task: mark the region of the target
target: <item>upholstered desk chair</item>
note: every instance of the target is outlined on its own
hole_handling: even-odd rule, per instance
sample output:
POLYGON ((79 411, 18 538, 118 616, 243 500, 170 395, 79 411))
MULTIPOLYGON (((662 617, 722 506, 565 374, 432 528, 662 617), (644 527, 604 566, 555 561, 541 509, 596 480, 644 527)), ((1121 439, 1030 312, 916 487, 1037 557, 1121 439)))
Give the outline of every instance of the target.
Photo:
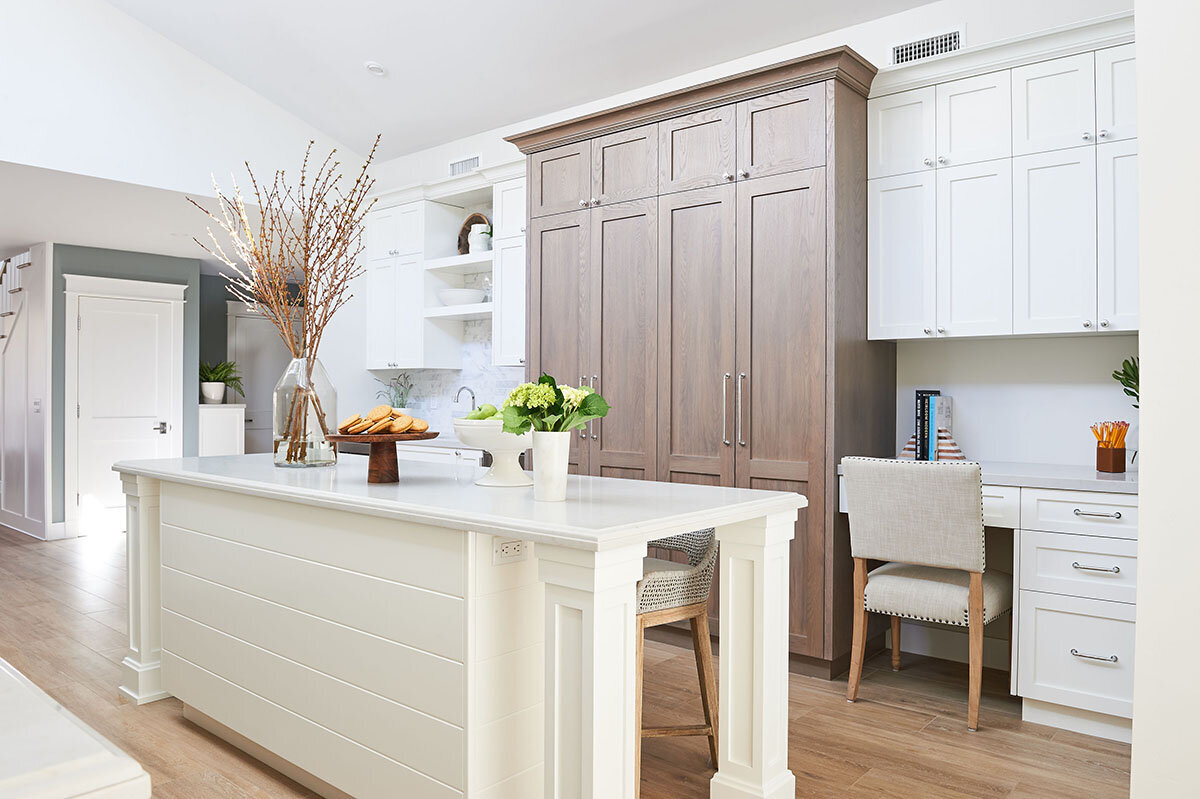
POLYGON ((714 769, 717 762, 718 702, 707 614, 708 602, 718 551, 714 528, 648 542, 650 547, 686 553, 687 564, 648 557, 644 559, 644 576, 637 586, 636 689, 635 723, 640 732, 637 739, 635 757, 635 779, 640 793, 641 738, 702 735, 708 738, 710 756, 714 769), (686 620, 690 622, 705 724, 672 727, 642 728, 642 716, 644 632, 646 628, 686 620))
POLYGON ((968 729, 977 730, 982 676, 983 626, 1012 609, 1012 575, 985 570, 985 557, 981 473, 979 463, 957 461, 932 462, 849 457, 842 459, 854 570, 854 606, 851 662, 847 700, 855 702, 861 679, 867 632, 867 612, 890 615, 892 628, 892 667, 899 669, 900 618, 913 618, 969 628, 969 696, 968 729), (887 561, 868 573, 867 560, 887 561))

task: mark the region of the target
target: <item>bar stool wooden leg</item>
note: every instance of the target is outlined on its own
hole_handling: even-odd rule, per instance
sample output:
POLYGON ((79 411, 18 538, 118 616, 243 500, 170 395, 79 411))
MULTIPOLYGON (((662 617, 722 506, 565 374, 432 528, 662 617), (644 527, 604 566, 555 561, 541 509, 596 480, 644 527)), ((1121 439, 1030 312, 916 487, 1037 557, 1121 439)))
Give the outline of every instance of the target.
POLYGON ((972 572, 970 577, 968 619, 969 629, 969 700, 968 729, 975 732, 978 727, 978 717, 981 693, 984 625, 983 618, 983 594, 982 573, 972 572))
POLYGON ((891 658, 891 664, 893 671, 899 671, 901 667, 901 651, 900 647, 901 635, 901 620, 899 616, 891 616, 891 633, 892 637, 891 658))
POLYGON ((847 693, 847 701, 852 702, 856 700, 861 679, 867 631, 867 612, 864 606, 865 589, 867 581, 866 559, 854 558, 853 621, 852 648, 849 679, 847 693))
POLYGON ((635 739, 634 784, 635 788, 634 799, 638 799, 640 795, 640 765, 642 736, 640 732, 642 728, 643 697, 644 635, 645 628, 642 623, 642 617, 638 615, 637 620, 636 642, 635 693, 635 727, 639 732, 635 739))
POLYGON ((708 737, 712 768, 717 768, 718 760, 718 696, 713 665, 710 634, 706 610, 691 619, 691 627, 701 695, 706 723, 711 730, 708 737))

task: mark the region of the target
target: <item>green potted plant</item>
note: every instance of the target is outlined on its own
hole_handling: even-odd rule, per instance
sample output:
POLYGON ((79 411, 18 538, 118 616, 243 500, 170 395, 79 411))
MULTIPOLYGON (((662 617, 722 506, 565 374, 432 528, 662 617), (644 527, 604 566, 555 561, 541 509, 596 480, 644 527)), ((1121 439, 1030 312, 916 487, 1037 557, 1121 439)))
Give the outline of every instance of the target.
MULTIPOLYGON (((1132 398, 1132 407, 1136 409, 1140 408, 1140 370, 1139 357, 1135 355, 1123 361, 1120 369, 1112 371, 1112 376, 1123 388, 1124 394, 1132 398)), ((1130 464, 1136 461, 1137 449, 1130 449, 1130 464)))
POLYGON ((199 368, 199 378, 203 404, 219 404, 224 403, 226 388, 232 389, 244 398, 244 393, 241 377, 238 372, 236 363, 231 361, 225 361, 212 365, 201 361, 199 368))
POLYGON ((377 394, 377 398, 384 400, 388 405, 401 412, 410 415, 407 405, 414 386, 410 375, 404 371, 389 380, 385 381, 376 379, 384 387, 377 394))

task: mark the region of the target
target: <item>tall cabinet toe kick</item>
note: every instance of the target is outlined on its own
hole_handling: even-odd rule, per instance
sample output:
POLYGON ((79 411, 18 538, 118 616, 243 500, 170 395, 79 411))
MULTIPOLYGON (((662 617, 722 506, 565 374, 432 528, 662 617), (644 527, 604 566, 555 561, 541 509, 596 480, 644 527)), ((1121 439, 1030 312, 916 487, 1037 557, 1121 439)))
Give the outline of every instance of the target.
MULTIPOLYGON (((1014 595, 1010 692, 1022 698, 1022 715, 1025 720, 1122 741, 1130 741, 1133 706, 1134 638, 1136 607, 1138 512, 1137 473, 1102 476, 1086 467, 983 462, 983 512, 986 527, 1012 529, 1014 595)), ((839 506, 846 510, 844 491, 839 506)))
MULTIPOLYGON (((838 48, 511 137, 527 158, 529 228, 528 377, 548 372, 564 382, 579 380, 603 393, 613 410, 572 437, 570 467, 580 474, 801 492, 810 500, 791 542, 790 659, 793 669, 831 677, 845 672, 849 662, 851 619, 848 528, 836 509, 834 466, 844 454, 890 456, 894 444, 895 344, 866 341, 866 94, 876 70, 849 48, 838 48)), ((714 601, 708 622, 719 636, 720 621, 714 601)))

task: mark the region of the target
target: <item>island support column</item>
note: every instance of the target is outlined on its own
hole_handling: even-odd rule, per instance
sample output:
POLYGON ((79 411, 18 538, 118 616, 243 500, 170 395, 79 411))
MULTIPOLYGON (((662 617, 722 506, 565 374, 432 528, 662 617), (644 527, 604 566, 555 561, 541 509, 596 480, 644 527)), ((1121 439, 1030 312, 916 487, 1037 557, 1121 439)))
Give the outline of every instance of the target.
POLYGON ((716 528, 720 549, 719 722, 718 771, 710 783, 710 796, 717 799, 792 799, 795 795, 795 777, 788 767, 788 662, 789 542, 793 538, 797 513, 792 511, 716 528))
POLYGON ((642 575, 642 561, 647 549, 645 544, 598 552, 538 543, 535 547, 540 578, 545 584, 545 799, 631 799, 635 796, 634 755, 638 732, 635 728, 636 644, 636 584, 642 575))
POLYGON ((170 696, 162 687, 161 673, 160 524, 160 484, 158 480, 141 476, 121 474, 123 489, 126 496, 129 639, 129 650, 122 662, 121 691, 140 705, 170 696))

